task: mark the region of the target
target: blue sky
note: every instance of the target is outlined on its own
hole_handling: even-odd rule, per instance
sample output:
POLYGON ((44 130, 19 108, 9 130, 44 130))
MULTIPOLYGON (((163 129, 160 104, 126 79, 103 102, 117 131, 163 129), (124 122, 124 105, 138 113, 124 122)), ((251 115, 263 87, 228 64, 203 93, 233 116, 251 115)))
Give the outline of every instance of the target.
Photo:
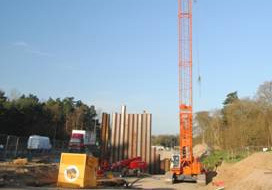
MULTIPOLYGON (((100 110, 108 112, 119 111, 122 104, 126 104, 128 112, 140 112, 147 110, 153 114, 153 133, 178 133, 177 26, 177 0, 49 0, 45 1, 29 0, 1 0, 0 8, 0 88, 9 94, 14 88, 21 93, 33 93, 42 99, 72 96, 89 104, 93 104, 100 110)), ((251 0, 198 0, 194 5, 193 29, 194 85, 194 111, 209 110, 220 108, 227 93, 237 90, 240 97, 253 96, 258 86, 265 81, 271 80, 272 66, 271 62, 272 26, 271 22, 272 16, 272 1, 264 0, 259 2, 251 0), (201 86, 196 82, 200 73, 202 79, 201 86)))

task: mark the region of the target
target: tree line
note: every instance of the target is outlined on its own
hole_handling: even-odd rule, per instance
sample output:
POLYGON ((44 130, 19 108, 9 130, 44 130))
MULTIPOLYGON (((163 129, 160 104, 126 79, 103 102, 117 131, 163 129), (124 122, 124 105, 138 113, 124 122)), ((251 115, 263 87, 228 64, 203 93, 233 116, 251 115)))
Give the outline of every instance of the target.
MULTIPOLYGON (((220 149, 231 150, 239 148, 245 148, 251 146, 263 146, 272 147, 272 81, 267 81, 259 86, 255 95, 253 98, 239 98, 237 91, 227 94, 226 99, 224 100, 222 109, 218 109, 210 111, 201 111, 194 114, 194 119, 193 128, 194 135, 193 144, 205 143, 215 149, 220 149)), ((154 135, 152 138, 152 145, 157 145, 169 147, 179 146, 179 135, 154 135)))
POLYGON ((216 149, 221 149, 232 150, 236 148, 245 148, 251 146, 265 146, 272 147, 272 81, 268 81, 259 86, 255 96, 252 98, 239 98, 237 92, 230 92, 223 103, 223 108, 221 109, 210 111, 203 111, 196 113, 195 118, 196 125, 200 130, 199 136, 195 139, 195 143, 205 143, 216 149))
POLYGON ((179 146, 179 136, 178 134, 176 135, 152 135, 151 138, 151 144, 153 145, 167 147, 172 147, 172 148, 176 146, 179 146))
POLYGON ((68 97, 63 99, 57 98, 56 99, 50 98, 46 101, 40 101, 37 96, 32 94, 26 95, 21 95, 19 98, 11 99, 6 96, 4 91, 0 91, 0 134, 3 134, 20 136, 41 135, 48 136, 52 139, 56 139, 63 140, 68 139, 71 133, 72 129, 94 130, 94 126, 99 122, 95 118, 97 114, 94 106, 89 106, 81 101, 79 100, 75 100, 74 97, 68 97))

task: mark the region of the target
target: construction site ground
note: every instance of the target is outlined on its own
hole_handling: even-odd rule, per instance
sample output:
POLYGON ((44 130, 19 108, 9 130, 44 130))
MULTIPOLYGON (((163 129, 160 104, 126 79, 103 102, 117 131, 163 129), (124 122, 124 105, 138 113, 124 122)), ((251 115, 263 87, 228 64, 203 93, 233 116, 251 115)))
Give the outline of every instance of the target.
MULTIPOLYGON (((205 186, 201 186, 195 183, 182 183, 170 184, 165 182, 164 175, 148 175, 141 178, 131 177, 125 178, 130 186, 131 189, 174 189, 199 190, 208 190, 225 189, 237 190, 241 189, 262 190, 272 190, 272 153, 268 152, 264 153, 256 153, 236 163, 224 163, 216 169, 217 174, 209 184, 205 186)), ((16 162, 4 162, 0 163, 0 185, 2 189, 62 189, 56 187, 56 184, 58 172, 58 164, 54 163, 39 163, 27 162, 23 159, 16 162)), ((121 189, 126 188, 123 186, 100 186, 99 189, 121 189)))

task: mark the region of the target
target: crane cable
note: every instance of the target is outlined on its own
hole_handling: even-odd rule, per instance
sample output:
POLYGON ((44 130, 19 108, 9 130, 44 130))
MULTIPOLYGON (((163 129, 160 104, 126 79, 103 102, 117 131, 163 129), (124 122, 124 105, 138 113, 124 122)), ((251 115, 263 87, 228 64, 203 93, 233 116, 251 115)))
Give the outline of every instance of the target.
MULTIPOLYGON (((201 84, 202 80, 200 68, 200 63, 199 48, 199 30, 195 30, 196 32, 196 56, 197 72, 197 81, 199 93, 198 96, 199 94, 199 100, 201 97, 201 84)), ((194 14, 196 15, 195 22, 196 24, 198 21, 198 17, 197 15, 199 14, 194 14)), ((197 0, 194 0, 195 5, 197 2, 197 0)), ((197 6, 194 7, 197 8, 197 6)))

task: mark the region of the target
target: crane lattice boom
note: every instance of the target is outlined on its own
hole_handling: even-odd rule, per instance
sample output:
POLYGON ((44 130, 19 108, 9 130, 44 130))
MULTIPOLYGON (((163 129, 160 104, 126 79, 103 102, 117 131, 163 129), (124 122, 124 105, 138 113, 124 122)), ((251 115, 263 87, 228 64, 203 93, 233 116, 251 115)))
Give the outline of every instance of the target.
POLYGON ((178 39, 179 43, 178 51, 179 79, 179 93, 180 127, 180 149, 181 155, 180 162, 192 162, 193 157, 192 152, 192 0, 178 0, 178 39))

